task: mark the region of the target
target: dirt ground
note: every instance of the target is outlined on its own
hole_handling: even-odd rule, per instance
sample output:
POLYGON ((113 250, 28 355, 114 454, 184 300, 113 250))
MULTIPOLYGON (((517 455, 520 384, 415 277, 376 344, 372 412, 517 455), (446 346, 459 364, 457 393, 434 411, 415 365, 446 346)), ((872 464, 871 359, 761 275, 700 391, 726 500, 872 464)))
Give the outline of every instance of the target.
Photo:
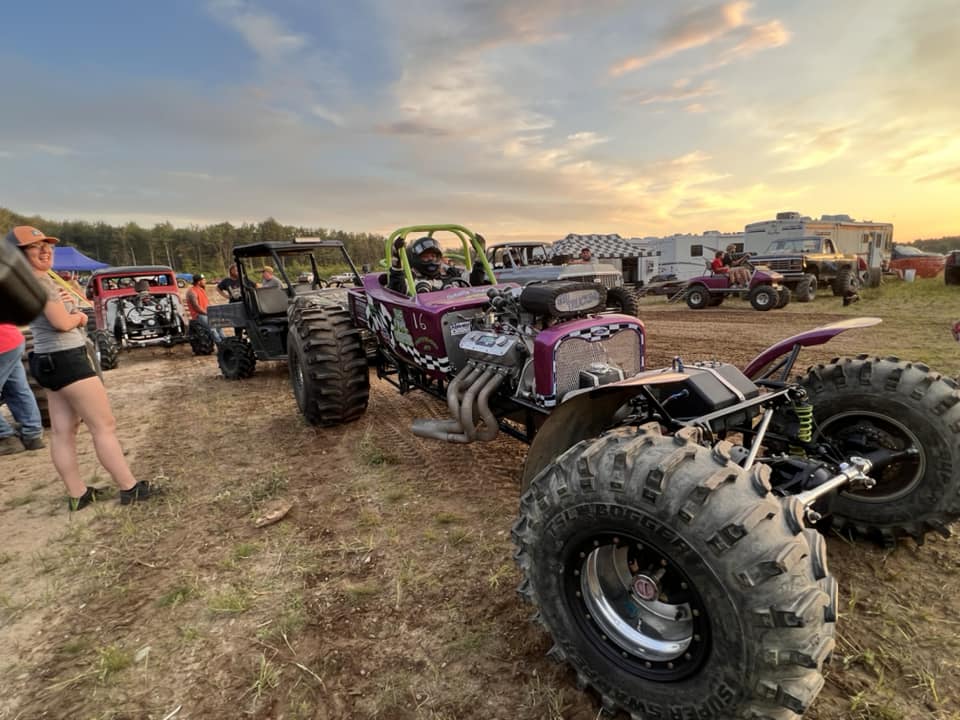
MULTIPOLYGON (((452 446, 416 438, 407 431, 414 418, 441 416, 442 404, 418 392, 405 396, 373 377, 370 405, 364 420, 335 430, 315 430, 299 420, 283 364, 262 363, 251 380, 231 384, 220 377, 214 357, 192 357, 189 346, 128 352, 106 380, 134 473, 166 487, 164 500, 123 509, 112 500, 69 515, 62 489, 45 450, 0 459, 0 518, 5 542, 0 550, 0 719, 371 718, 560 718, 586 720, 599 716, 597 697, 578 691, 572 672, 544 657, 551 644, 514 591, 519 579, 509 534, 518 506, 518 480, 526 447, 505 437, 484 445, 452 446), (284 519, 259 529, 254 522, 268 512, 291 507, 284 519)), ((960 541, 933 537, 922 548, 906 541, 889 550, 831 535, 827 551, 842 594, 837 647, 824 689, 807 717, 822 720, 957 719, 960 712, 960 541)), ((661 366, 678 354, 689 360, 718 358, 742 364, 762 347, 791 333, 848 316, 833 299, 764 314, 737 306, 699 313, 663 304, 643 306, 648 329, 648 366, 661 366)), ((942 318, 921 319, 902 312, 878 327, 849 333, 801 357, 802 366, 861 351, 924 360, 908 352, 945 330, 942 318)), ((108 486, 86 433, 81 431, 81 464, 89 482, 108 486)), ((960 376, 958 360, 943 372, 960 376)))

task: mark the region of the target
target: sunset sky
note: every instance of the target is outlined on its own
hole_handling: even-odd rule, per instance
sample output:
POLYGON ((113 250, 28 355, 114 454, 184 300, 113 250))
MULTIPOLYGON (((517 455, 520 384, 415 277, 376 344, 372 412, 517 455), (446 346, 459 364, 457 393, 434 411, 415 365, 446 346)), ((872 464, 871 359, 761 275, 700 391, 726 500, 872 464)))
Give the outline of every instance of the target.
POLYGON ((255 222, 272 216, 282 223, 381 232, 412 223, 459 222, 498 240, 516 236, 553 240, 571 232, 644 236, 715 229, 732 231, 784 209, 893 222, 897 241, 960 233, 960 14, 956 0, 827 0, 708 3, 547 0, 212 0, 35 2, 5 6, 0 78, 0 207, 55 219, 188 223, 255 222))

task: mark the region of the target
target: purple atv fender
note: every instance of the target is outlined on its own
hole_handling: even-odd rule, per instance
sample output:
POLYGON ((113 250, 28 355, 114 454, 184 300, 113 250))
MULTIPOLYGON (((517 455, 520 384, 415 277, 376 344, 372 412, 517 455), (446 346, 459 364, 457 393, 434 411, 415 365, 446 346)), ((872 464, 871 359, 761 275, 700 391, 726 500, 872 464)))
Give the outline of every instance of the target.
POLYGON ((764 350, 749 362, 742 372, 751 379, 756 379, 761 376, 761 372, 776 360, 792 351, 795 346, 810 347, 824 344, 837 335, 850 330, 874 326, 882 322, 881 318, 871 317, 861 317, 840 321, 802 332, 778 342, 764 350))

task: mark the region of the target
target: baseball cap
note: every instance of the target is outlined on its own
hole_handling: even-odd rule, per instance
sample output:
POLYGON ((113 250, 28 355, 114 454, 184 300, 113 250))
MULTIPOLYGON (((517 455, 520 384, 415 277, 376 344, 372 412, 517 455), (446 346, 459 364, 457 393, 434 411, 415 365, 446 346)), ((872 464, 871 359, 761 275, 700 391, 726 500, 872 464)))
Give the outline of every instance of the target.
POLYGON ((48 236, 36 228, 31 226, 16 226, 6 234, 6 240, 13 245, 19 247, 23 247, 41 241, 53 244, 60 242, 57 238, 48 236))
POLYGON ((203 274, 194 274, 192 277, 192 282, 195 283, 205 278, 203 274))

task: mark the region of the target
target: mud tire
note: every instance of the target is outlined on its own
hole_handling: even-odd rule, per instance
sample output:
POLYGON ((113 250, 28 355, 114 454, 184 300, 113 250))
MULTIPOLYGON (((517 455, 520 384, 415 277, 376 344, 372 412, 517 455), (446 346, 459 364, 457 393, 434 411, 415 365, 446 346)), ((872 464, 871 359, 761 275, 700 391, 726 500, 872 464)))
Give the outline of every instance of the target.
POLYGON ((635 317, 639 317, 639 303, 638 298, 635 292, 629 288, 625 287, 615 287, 607 290, 607 309, 616 312, 628 315, 635 317))
POLYGON ((832 290, 834 296, 844 297, 848 295, 856 294, 861 288, 861 282, 856 272, 850 268, 843 268, 838 273, 831 286, 832 290))
POLYGON ((902 449, 911 444, 920 447, 920 456, 915 462, 910 458, 870 474, 878 480, 877 486, 869 491, 833 495, 828 509, 834 526, 889 543, 902 536, 910 536, 920 543, 930 530, 949 536, 948 524, 960 518, 960 390, 956 382, 930 370, 926 365, 861 355, 854 359, 840 359, 810 369, 800 381, 814 407, 814 441, 825 439, 837 441, 845 452, 861 455, 879 447, 902 449))
POLYGON ((811 274, 807 274, 795 285, 794 295, 797 302, 804 303, 811 302, 815 300, 818 287, 818 281, 816 276, 811 274))
POLYGON ((767 311, 778 307, 779 299, 779 292, 770 285, 760 285, 751 290, 748 296, 748 300, 754 309, 760 311, 767 311))
POLYGON ((655 423, 637 428, 621 428, 575 445, 537 475, 521 499, 520 516, 512 531, 523 580, 517 591, 539 610, 535 618, 555 640, 549 656, 574 668, 580 688, 590 686, 599 693, 604 711, 623 710, 632 717, 763 718, 793 720, 805 712, 823 685, 822 668, 833 650, 837 604, 836 583, 827 571, 824 539, 803 527, 802 509, 796 499, 777 500, 770 492, 768 467, 757 465, 748 473, 730 461, 730 444, 722 441, 711 449, 697 445, 698 431, 686 428, 673 437, 663 437, 655 423), (639 579, 625 557, 642 560, 640 568, 663 568, 657 598, 680 610, 689 622, 687 644, 652 662, 618 642, 620 631, 644 639, 631 622, 609 631, 611 610, 633 610, 638 617, 644 610, 635 591, 639 579), (607 591, 619 592, 620 603, 602 607, 595 599, 607 591), (617 560, 606 566, 626 574, 590 573, 603 557, 617 560))
POLYGON ((687 305, 690 309, 697 310, 703 309, 710 306, 711 294, 705 285, 697 284, 686 290, 684 297, 687 305))
POLYGON ((119 348, 114 337, 106 331, 99 330, 92 333, 91 338, 99 355, 99 363, 102 371, 107 371, 117 368, 119 363, 119 348))
POLYGON ((789 304, 791 300, 791 292, 789 288, 785 286, 780 288, 778 295, 778 301, 776 305, 776 309, 781 309, 789 304))
POLYGON ((231 380, 240 380, 249 378, 254 374, 256 365, 256 357, 253 349, 249 342, 244 339, 235 337, 227 337, 222 341, 217 349, 217 355, 218 365, 224 378, 231 380))
POLYGON ((357 420, 365 413, 369 398, 369 372, 360 331, 354 325, 349 311, 341 305, 325 305, 313 298, 298 298, 289 310, 288 363, 291 386, 300 412, 309 424, 324 427, 339 425, 357 420))
POLYGON ((188 338, 194 355, 201 356, 206 356, 210 355, 214 352, 216 345, 212 331, 197 320, 191 320, 188 329, 188 338))

